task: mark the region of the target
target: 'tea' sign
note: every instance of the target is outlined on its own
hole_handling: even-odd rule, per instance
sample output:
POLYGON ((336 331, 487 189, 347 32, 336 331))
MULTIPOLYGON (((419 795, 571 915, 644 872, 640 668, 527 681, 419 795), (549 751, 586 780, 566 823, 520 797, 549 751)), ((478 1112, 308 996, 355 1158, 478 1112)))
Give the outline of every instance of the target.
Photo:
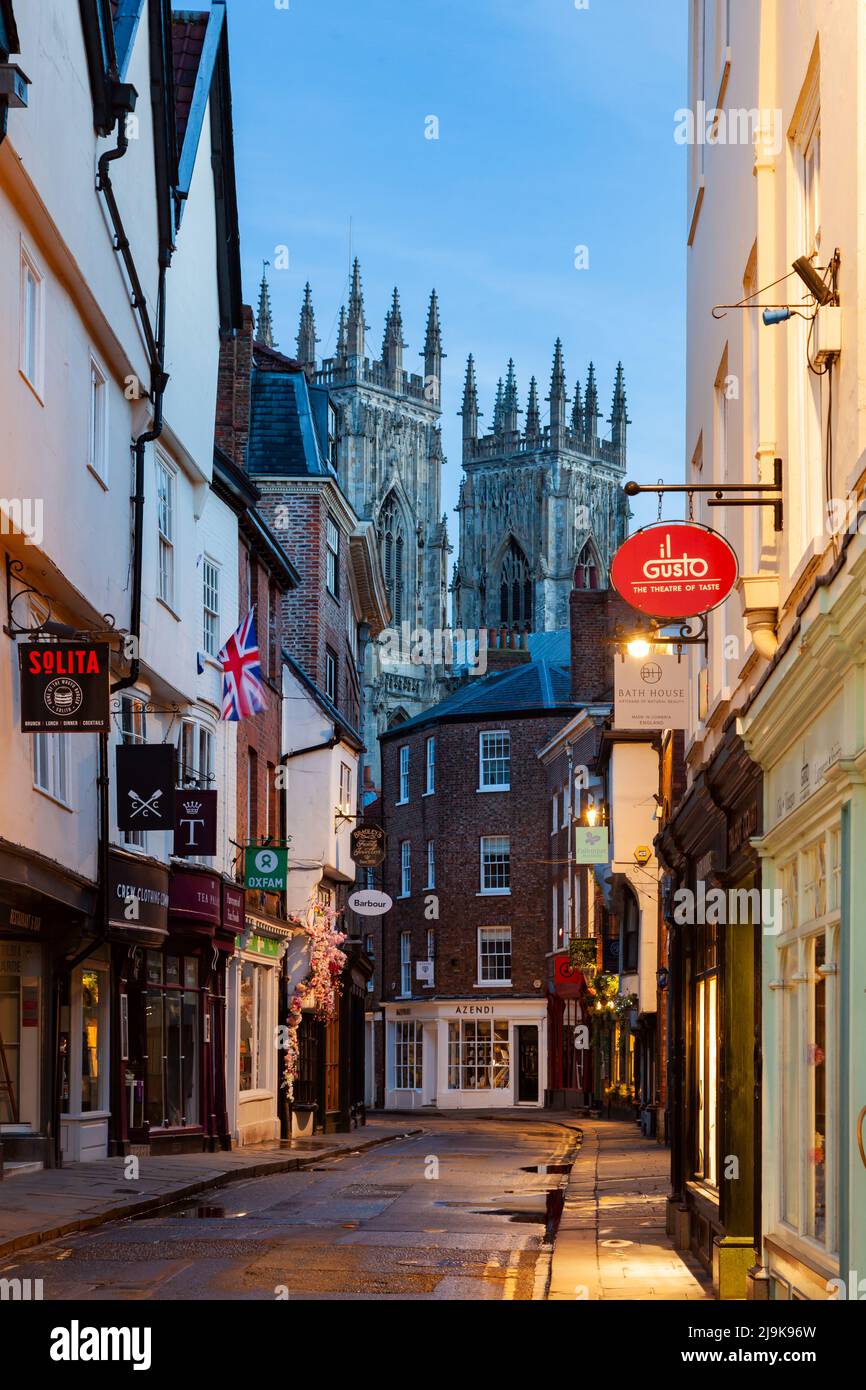
POLYGON ((695 522, 662 522, 642 529, 623 543, 614 556, 611 564, 610 577, 613 587, 631 606, 656 618, 683 619, 707 612, 719 606, 733 589, 738 577, 737 555, 726 539, 716 532, 695 522))

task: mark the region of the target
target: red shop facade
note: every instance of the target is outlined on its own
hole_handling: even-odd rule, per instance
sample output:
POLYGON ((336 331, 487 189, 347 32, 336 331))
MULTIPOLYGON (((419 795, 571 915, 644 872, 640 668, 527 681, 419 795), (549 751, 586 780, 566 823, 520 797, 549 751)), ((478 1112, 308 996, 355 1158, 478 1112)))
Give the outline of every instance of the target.
POLYGON ((225 1076, 226 968, 243 915, 244 891, 208 870, 193 866, 171 867, 112 850, 110 927, 116 988, 112 1054, 113 1152, 179 1153, 230 1148, 225 1076))

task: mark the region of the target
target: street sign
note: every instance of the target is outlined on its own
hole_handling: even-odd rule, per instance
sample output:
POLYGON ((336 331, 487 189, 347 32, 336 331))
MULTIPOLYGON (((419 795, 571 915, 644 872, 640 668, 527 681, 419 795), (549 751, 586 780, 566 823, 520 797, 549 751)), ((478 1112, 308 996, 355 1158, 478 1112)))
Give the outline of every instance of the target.
POLYGON ((153 829, 173 829, 175 821, 176 750, 173 744, 119 744, 116 749, 116 808, 118 829, 126 831, 153 829))
POLYGON ((245 882, 246 888, 271 892, 281 892, 287 888, 287 849, 267 846, 248 846, 245 851, 245 882))
POLYGON ((109 693, 110 646, 103 642, 25 642, 18 645, 21 704, 21 727, 23 732, 110 732, 109 693))
POLYGON ((579 865, 603 864, 608 862, 608 826, 583 827, 578 825, 575 829, 575 863, 579 865))
POLYGON ((717 532, 694 522, 662 522, 641 529, 620 546, 613 558, 610 570, 611 583, 621 597, 638 610, 657 618, 682 619, 707 612, 719 606, 733 589, 738 577, 738 558, 727 540, 717 532))
POLYGON ((348 898, 348 905, 351 910, 361 916, 381 916, 390 910, 393 904, 389 895, 378 890, 358 890, 348 898))
POLYGON ((217 790, 198 790, 193 788, 175 791, 175 824, 173 854, 178 857, 208 857, 216 854, 217 844, 217 790))
POLYGON ((387 851, 387 839, 384 831, 379 825, 362 823, 352 830, 350 838, 350 856, 355 863, 362 867, 378 867, 384 861, 387 851))
POLYGON ((688 663, 672 653, 653 653, 641 660, 629 656, 615 661, 614 680, 614 727, 619 730, 635 729, 640 730, 688 729, 691 704, 688 663))

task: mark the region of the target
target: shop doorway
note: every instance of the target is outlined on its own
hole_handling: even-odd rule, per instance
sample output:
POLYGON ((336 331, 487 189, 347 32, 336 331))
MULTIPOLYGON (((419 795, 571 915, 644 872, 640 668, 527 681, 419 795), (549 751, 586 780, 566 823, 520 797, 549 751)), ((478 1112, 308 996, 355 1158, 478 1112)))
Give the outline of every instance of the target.
POLYGON ((518 1102, 529 1103, 537 1103, 539 1096, 539 1060, 538 1027, 534 1025, 519 1025, 517 1029, 518 1060, 517 1097, 518 1102))

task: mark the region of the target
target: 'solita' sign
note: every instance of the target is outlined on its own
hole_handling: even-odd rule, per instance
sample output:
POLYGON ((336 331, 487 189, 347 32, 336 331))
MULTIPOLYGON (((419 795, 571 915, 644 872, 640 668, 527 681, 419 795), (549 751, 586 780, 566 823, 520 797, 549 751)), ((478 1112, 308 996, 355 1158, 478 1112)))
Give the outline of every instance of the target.
POLYGON ((633 607, 656 618, 683 619, 712 610, 721 604, 733 589, 738 577, 737 556, 727 540, 717 532, 693 522, 671 523, 663 522, 640 530, 622 545, 613 557, 610 573, 612 587, 633 607))
POLYGON ((109 732, 111 727, 109 709, 109 676, 110 646, 102 642, 24 642, 18 648, 21 700, 21 727, 23 732, 109 732))

